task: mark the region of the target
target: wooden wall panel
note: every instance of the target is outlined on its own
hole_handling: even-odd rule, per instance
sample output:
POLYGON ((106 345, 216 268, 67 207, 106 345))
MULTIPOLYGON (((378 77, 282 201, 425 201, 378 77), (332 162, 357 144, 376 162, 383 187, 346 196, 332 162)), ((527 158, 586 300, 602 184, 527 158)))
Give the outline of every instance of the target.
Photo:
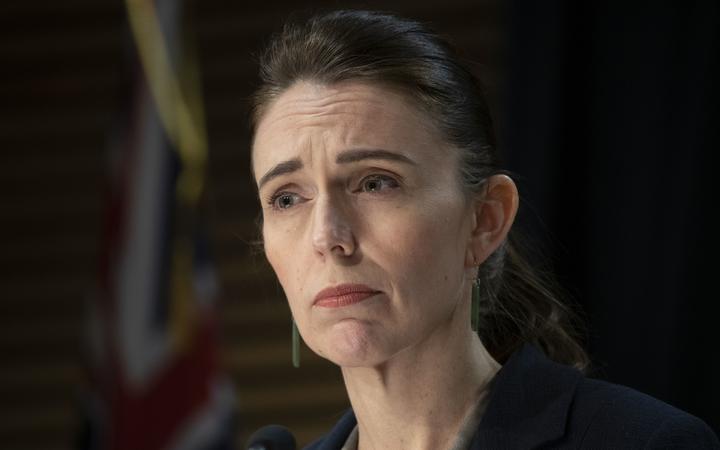
MULTIPOLYGON (((79 401, 86 382, 83 370, 84 305, 94 283, 99 247, 107 143, 124 84, 123 59, 125 32, 123 3, 117 0, 10 1, 0 4, 0 275, 0 449, 72 449, 79 424, 79 401)), ((218 303, 223 361, 237 386, 240 426, 237 443, 243 443, 252 430, 267 423, 282 423, 294 430, 300 442, 305 444, 332 424, 348 405, 338 369, 304 350, 301 369, 292 369, 290 362, 290 317, 282 295, 262 256, 253 252, 249 244, 255 237, 254 222, 258 209, 248 165, 248 130, 246 122, 246 101, 256 78, 252 54, 290 11, 300 8, 361 6, 393 11, 433 23, 437 29, 449 35, 480 68, 496 110, 501 70, 502 18, 500 0, 392 1, 343 2, 321 1, 301 5, 295 2, 248 2, 209 0, 195 2, 194 8, 210 140, 209 188, 211 240, 224 291, 218 303)))

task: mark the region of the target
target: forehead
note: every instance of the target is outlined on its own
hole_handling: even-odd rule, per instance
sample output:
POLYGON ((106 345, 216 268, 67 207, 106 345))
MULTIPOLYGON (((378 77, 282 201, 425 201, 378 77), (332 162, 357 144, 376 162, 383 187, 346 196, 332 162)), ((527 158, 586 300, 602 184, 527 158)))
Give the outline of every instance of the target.
POLYGON ((333 154, 349 148, 378 148, 413 154, 415 158, 431 157, 439 158, 443 152, 439 151, 440 137, 428 115, 407 96, 389 88, 361 82, 342 82, 330 86, 307 82, 298 82, 280 95, 269 107, 258 124, 253 145, 253 165, 256 177, 277 163, 291 159, 312 160, 317 153, 333 154), (435 149, 426 155, 420 154, 425 147, 435 149))

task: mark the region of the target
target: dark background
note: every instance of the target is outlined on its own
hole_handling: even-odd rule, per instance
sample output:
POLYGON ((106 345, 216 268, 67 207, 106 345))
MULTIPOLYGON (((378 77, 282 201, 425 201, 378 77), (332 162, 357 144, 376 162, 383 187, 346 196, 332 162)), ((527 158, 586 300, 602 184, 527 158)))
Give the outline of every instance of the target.
POLYGON ((589 347, 595 363, 595 375, 638 389, 704 418, 716 431, 720 431, 720 363, 717 357, 717 260, 716 172, 720 145, 720 65, 720 2, 578 2, 553 0, 532 5, 518 1, 508 2, 506 78, 504 84, 502 134, 509 166, 519 174, 526 202, 537 214, 526 208, 523 220, 533 235, 540 235, 554 259, 559 278, 583 307, 589 323, 589 347))
MULTIPOLYGON (((209 188, 211 241, 224 292, 218 302, 222 361, 237 386, 240 417, 239 443, 255 428, 274 421, 290 426, 304 443, 332 424, 347 405, 338 370, 304 351, 301 369, 291 369, 289 349, 289 312, 266 263, 250 249, 257 207, 248 165, 246 101, 255 80, 254 52, 289 12, 308 7, 364 7, 394 11, 430 23, 457 43, 485 84, 497 123, 503 155, 519 184, 523 200, 520 223, 586 316, 589 348, 595 364, 594 375, 641 390, 699 416, 720 432, 720 364, 717 359, 716 278, 715 170, 718 150, 720 18, 718 2, 603 2, 484 0, 338 2, 250 2, 206 0, 192 4, 203 82, 210 146, 209 188)), ((123 58, 127 43, 124 3, 113 0, 11 0, 0 3, 0 349, 0 447, 18 449, 71 449, 79 426, 83 387, 84 305, 95 280, 99 249, 107 143, 128 82, 123 58)))

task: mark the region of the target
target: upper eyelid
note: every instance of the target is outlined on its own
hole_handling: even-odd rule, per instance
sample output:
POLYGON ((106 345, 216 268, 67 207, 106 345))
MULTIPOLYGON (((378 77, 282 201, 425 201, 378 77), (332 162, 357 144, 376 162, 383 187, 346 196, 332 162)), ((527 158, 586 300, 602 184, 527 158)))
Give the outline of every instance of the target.
MULTIPOLYGON (((383 168, 374 167, 360 171, 360 173, 347 177, 347 181, 341 182, 349 186, 356 185, 369 178, 383 178, 381 177, 393 179, 400 184, 404 179, 401 175, 383 168)), ((269 183, 261 190, 269 193, 265 195, 260 193, 263 197, 269 198, 277 195, 285 191, 291 193, 297 194, 303 196, 299 192, 301 189, 298 182, 291 181, 280 184, 277 188, 272 188, 272 182, 269 183)))
POLYGON ((363 180, 370 177, 386 177, 391 178, 397 181, 403 181, 404 177, 397 173, 396 172, 381 168, 374 167, 368 169, 361 172, 357 179, 359 180, 363 180))
POLYGON ((384 173, 372 173, 362 177, 361 180, 367 179, 370 178, 385 178, 396 179, 399 177, 392 175, 391 175, 384 173))
POLYGON ((365 176, 364 176, 359 179, 358 183, 361 183, 366 180, 375 178, 378 179, 389 179, 399 184, 404 181, 402 177, 396 174, 382 173, 371 173, 365 176))
POLYGON ((273 187, 272 181, 265 186, 260 190, 259 194, 264 197, 271 197, 276 195, 284 191, 289 191, 293 192, 298 189, 297 183, 293 182, 287 182, 280 184, 276 187, 273 187))
POLYGON ((397 178, 397 177, 392 176, 384 174, 371 174, 360 178, 359 182, 360 184, 368 180, 372 180, 374 179, 381 180, 385 179, 392 180, 396 182, 399 182, 397 178))

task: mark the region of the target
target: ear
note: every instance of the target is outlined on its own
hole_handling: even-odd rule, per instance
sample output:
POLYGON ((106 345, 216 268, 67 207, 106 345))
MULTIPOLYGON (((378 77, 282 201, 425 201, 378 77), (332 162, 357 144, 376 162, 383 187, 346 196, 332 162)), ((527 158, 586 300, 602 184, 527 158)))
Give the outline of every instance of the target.
POLYGON ((466 267, 475 267, 483 262, 498 248, 505 239, 516 216, 519 201, 517 188, 513 180, 506 175, 495 175, 488 178, 484 190, 473 201, 473 212, 471 233, 466 252, 466 267))

